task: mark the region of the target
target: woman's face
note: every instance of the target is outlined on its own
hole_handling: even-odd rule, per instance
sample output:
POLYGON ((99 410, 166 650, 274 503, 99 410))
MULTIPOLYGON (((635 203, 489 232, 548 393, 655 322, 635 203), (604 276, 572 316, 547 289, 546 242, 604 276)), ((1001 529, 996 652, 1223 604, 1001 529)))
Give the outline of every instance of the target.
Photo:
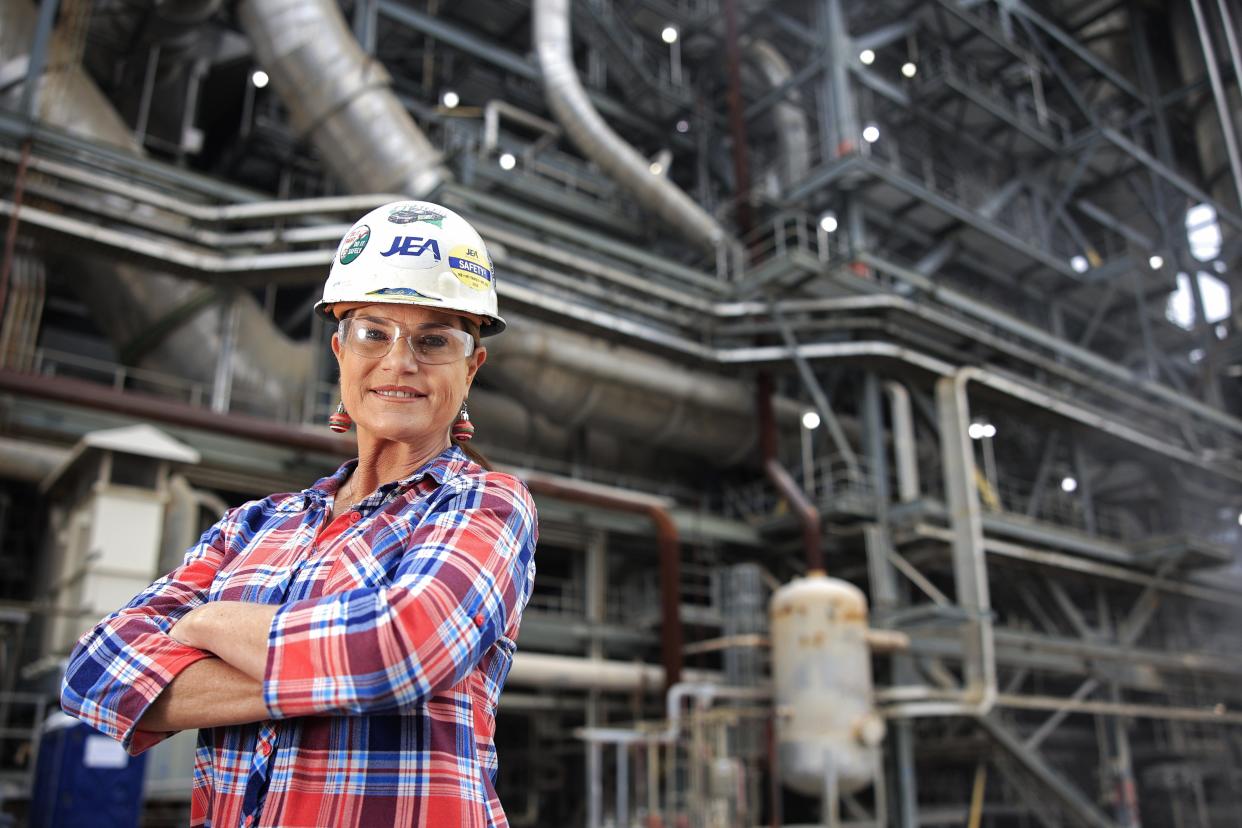
MULTIPOLYGON (((448 431, 457 416, 477 370, 486 359, 486 350, 479 346, 469 357, 446 364, 425 364, 418 362, 405 341, 396 341, 387 356, 380 358, 364 358, 343 345, 338 331, 332 338, 332 349, 338 360, 342 398, 346 409, 359 431, 377 439, 420 445, 448 440, 448 431), (404 394, 383 394, 396 391, 404 394)), ((464 329, 462 318, 455 314, 412 305, 383 304, 351 305, 335 307, 338 318, 342 315, 375 317, 390 320, 401 327, 404 334, 435 326, 464 329)))

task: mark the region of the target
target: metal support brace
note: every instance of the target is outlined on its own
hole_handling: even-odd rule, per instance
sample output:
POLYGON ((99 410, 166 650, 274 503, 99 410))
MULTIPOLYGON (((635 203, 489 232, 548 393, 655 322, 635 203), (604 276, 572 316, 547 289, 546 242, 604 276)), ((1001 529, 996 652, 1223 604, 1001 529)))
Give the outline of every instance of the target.
POLYGON ((220 337, 221 347, 218 355, 210 408, 217 413, 227 413, 230 407, 233 378, 234 355, 238 338, 240 322, 240 306, 235 295, 220 304, 219 316, 220 322, 220 337))
POLYGON ((861 474, 856 455, 850 445, 848 439, 807 359, 800 352, 797 341, 790 326, 774 301, 770 306, 773 317, 778 326, 785 344, 796 364, 799 374, 828 430, 837 451, 844 460, 851 476, 855 479, 859 479, 861 474))
POLYGON ((1067 779, 1036 753, 1026 748, 1018 736, 995 716, 980 717, 980 722, 993 738, 1046 787, 1084 823, 1092 828, 1118 828, 1098 808, 1067 779))
POLYGON ((37 102, 37 91, 46 63, 52 30, 60 0, 41 0, 34 39, 28 61, 26 78, 19 105, 19 111, 27 121, 33 121, 37 102))
POLYGON ((1223 85, 1213 42, 1213 37, 1200 0, 1190 0, 1205 59, 1207 72, 1223 134, 1226 151, 1240 210, 1242 207, 1242 157, 1239 153, 1238 139, 1234 126, 1233 118, 1223 85))

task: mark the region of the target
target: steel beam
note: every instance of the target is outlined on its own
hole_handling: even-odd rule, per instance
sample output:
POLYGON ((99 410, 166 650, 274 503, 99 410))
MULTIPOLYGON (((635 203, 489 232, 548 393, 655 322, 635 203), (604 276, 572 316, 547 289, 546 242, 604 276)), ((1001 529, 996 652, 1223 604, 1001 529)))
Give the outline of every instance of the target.
POLYGON ((1084 823, 1092 828, 1117 828, 1075 785, 1049 764, 1036 752, 1026 748, 1021 739, 994 715, 981 717, 979 721, 996 742, 1009 753, 1084 823))

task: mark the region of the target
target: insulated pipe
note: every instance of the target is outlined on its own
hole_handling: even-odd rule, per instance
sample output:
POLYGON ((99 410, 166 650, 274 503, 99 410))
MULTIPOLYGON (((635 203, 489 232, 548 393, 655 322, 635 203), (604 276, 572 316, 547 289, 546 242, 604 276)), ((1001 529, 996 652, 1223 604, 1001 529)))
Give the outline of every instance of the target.
MULTIPOLYGON (((776 136, 780 149, 780 181, 785 188, 802 181, 810 167, 809 154, 809 141, 806 112, 801 101, 801 94, 796 88, 789 91, 784 98, 773 106, 776 136)), ((752 42, 747 49, 746 57, 757 67, 768 84, 774 89, 780 88, 789 81, 793 74, 788 62, 777 48, 767 41, 759 40, 752 42)))
POLYGON ((351 191, 391 192, 416 197, 426 197, 451 176, 440 164, 440 156, 389 88, 391 78, 381 64, 361 49, 334 0, 244 0, 239 6, 239 20, 288 111, 296 131, 310 140, 336 175, 351 191))
POLYGON ((679 592, 680 568, 678 531, 666 506, 661 500, 635 492, 531 472, 525 472, 520 475, 532 493, 567 501, 597 506, 607 509, 645 515, 654 523, 657 535, 661 597, 661 645, 665 687, 671 687, 681 682, 683 637, 679 592))
MULTIPOLYGON (((74 258, 78 276, 74 286, 94 312, 94 318, 116 344, 124 343, 183 304, 198 288, 197 284, 80 254, 74 258)), ((255 409, 273 408, 294 399, 308 379, 310 348, 290 342, 271 322, 248 294, 241 300, 241 348, 234 355, 235 398, 256 401, 255 409)), ((84 137, 93 142, 111 145, 136 158, 143 154, 128 128, 78 62, 52 62, 40 82, 39 115, 44 122, 84 137)), ((143 361, 148 367, 206 382, 214 372, 213 358, 219 353, 218 328, 209 314, 200 314, 167 337, 160 349, 143 361)), ((28 53, 35 26, 35 7, 23 0, 0 3, 0 65, 28 53)), ((49 248, 48 256, 73 255, 72 248, 49 248)), ((51 49, 62 49, 53 35, 51 49)))
MULTIPOLYGON (((515 654, 505 685, 559 689, 594 690, 617 692, 632 692, 666 687, 664 670, 658 665, 630 662, 604 661, 587 658, 531 653, 520 650, 515 654)), ((700 682, 721 681, 721 674, 710 671, 690 670, 686 672, 687 681, 700 682)), ((505 696, 502 695, 500 704, 503 709, 505 696)))
POLYGON ((727 238, 723 227, 685 193, 662 176, 651 173, 648 160, 610 128, 591 103, 585 92, 573 63, 569 0, 533 0, 534 47, 543 75, 544 90, 549 107, 568 135, 588 159, 592 160, 642 204, 703 249, 715 253, 727 238))
POLYGON ((900 503, 907 503, 918 501, 920 494, 920 488, 916 440, 909 392, 898 382, 890 381, 883 384, 889 398, 900 503))
POLYGON ((771 376, 765 373, 760 375, 757 392, 758 418, 760 426, 760 443, 765 472, 780 494, 785 497, 797 515, 802 526, 804 551, 808 575, 813 572, 826 573, 823 561, 821 519, 817 507, 808 500, 802 489, 780 462, 778 458, 778 438, 772 404, 771 376))
POLYGON ((25 439, 20 439, 0 438, 0 477, 38 484, 48 477, 70 455, 70 450, 62 448, 35 443, 25 439))

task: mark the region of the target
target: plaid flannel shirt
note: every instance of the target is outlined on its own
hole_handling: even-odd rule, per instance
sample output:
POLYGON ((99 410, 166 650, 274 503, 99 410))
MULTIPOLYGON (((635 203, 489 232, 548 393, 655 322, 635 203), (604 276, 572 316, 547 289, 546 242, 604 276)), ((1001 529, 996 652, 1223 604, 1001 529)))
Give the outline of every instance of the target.
POLYGON ((207 653, 175 642, 167 632, 190 609, 212 599, 281 605, 272 623, 263 692, 270 719, 252 724, 199 730, 191 818, 193 826, 450 826, 454 828, 508 825, 494 788, 498 765, 493 742, 495 708, 514 653, 520 618, 533 586, 537 512, 525 486, 512 476, 485 471, 453 446, 419 471, 381 488, 330 524, 334 496, 357 460, 300 493, 280 494, 230 510, 188 553, 183 564, 85 634, 71 656, 62 691, 62 708, 139 753, 171 735, 138 731, 133 727, 169 681, 207 653))

